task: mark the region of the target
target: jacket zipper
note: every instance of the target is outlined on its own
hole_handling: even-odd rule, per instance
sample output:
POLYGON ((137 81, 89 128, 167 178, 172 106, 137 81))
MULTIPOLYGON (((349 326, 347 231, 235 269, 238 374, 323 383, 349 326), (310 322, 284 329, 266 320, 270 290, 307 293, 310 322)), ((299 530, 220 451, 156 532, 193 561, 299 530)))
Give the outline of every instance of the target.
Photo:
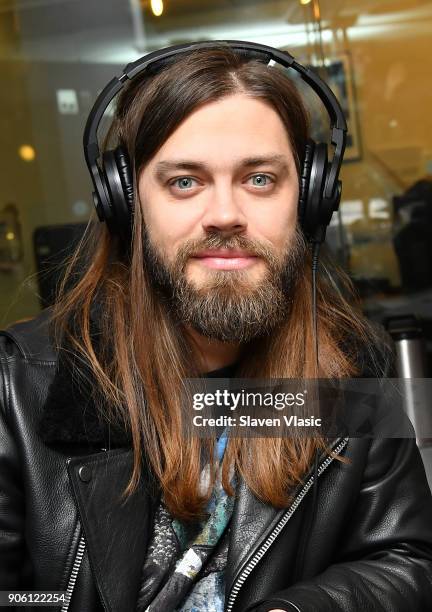
POLYGON ((77 551, 73 565, 66 591, 65 597, 65 601, 61 609, 61 612, 67 612, 69 607, 78 574, 85 550, 85 542, 84 535, 81 535, 79 542, 77 551))
MULTIPOLYGON (((229 596, 225 612, 232 612, 235 601, 242 586, 251 572, 262 558, 281 532, 300 504, 312 485, 314 480, 313 474, 304 485, 289 508, 288 508, 267 538, 250 560, 240 574, 234 583, 229 596)), ((318 469, 318 477, 327 469, 334 459, 334 456, 328 456, 318 469)), ((335 448, 333 451, 338 456, 348 442, 348 438, 344 438, 335 448)))

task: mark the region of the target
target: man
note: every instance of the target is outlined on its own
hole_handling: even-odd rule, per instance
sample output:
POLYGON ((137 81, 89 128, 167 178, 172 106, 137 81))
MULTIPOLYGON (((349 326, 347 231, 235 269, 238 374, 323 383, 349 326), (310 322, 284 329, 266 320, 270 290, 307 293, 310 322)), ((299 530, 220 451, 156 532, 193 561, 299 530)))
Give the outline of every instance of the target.
MULTIPOLYGON (((0 337, 3 380, 0 469, 0 588, 67 591, 62 611, 188 610, 341 612, 367 610, 426 611, 432 599, 432 500, 417 447, 411 439, 220 438, 216 441, 184 438, 181 425, 181 400, 185 377, 234 375, 248 378, 316 376, 310 274, 312 263, 298 218, 300 183, 308 135, 307 116, 297 92, 285 74, 222 48, 194 51, 151 74, 133 80, 120 96, 111 133, 124 147, 115 154, 134 209, 129 245, 115 234, 115 220, 85 237, 80 252, 86 264, 80 278, 71 286, 79 254, 71 262, 68 279, 55 306, 33 321, 13 326, 0 337)), ((319 376, 381 376, 390 372, 389 351, 379 334, 348 303, 332 281, 318 278, 319 376)), ((345 279, 339 271, 327 269, 332 278, 345 279)))

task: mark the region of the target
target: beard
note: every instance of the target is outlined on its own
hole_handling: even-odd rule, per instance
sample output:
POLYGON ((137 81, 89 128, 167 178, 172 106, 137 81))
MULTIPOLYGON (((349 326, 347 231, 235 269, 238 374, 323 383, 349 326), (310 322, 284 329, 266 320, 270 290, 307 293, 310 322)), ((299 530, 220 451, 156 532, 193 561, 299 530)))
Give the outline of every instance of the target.
POLYGON ((173 262, 169 262, 152 241, 148 232, 144 226, 143 247, 144 261, 150 282, 177 322, 191 326, 205 337, 224 342, 245 342, 268 335, 288 319, 297 280, 303 269, 307 247, 302 233, 297 226, 294 234, 287 243, 283 252, 278 254, 269 246, 241 235, 224 236, 219 232, 208 234, 203 240, 187 240, 177 252, 173 262), (259 280, 252 279, 248 269, 223 270, 206 268, 206 279, 198 285, 188 279, 185 270, 189 259, 196 253, 203 250, 223 248, 246 251, 261 258, 266 265, 264 273, 259 280))

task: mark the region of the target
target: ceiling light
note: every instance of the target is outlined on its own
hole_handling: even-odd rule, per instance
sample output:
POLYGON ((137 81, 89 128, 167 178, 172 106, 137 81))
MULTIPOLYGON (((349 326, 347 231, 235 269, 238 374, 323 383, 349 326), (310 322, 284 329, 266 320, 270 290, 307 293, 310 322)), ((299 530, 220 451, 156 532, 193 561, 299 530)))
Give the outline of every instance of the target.
POLYGON ((154 15, 158 17, 162 15, 163 11, 163 0, 151 0, 151 9, 154 15))
POLYGON ((35 151, 33 147, 29 145, 23 145, 19 147, 18 152, 19 156, 25 161, 33 161, 35 158, 35 151))
POLYGON ((300 4, 305 5, 309 4, 312 1, 310 0, 300 0, 300 4))

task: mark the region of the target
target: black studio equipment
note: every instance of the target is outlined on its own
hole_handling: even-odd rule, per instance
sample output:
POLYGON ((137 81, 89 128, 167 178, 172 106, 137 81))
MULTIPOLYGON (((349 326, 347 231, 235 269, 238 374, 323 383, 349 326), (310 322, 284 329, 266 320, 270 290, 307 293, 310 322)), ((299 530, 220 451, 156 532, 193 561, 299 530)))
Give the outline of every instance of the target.
POLYGON ((73 253, 87 226, 85 223, 70 224, 45 226, 37 227, 33 233, 33 245, 36 263, 38 286, 40 303, 42 308, 46 308, 54 303, 57 288, 62 278, 65 271, 64 260, 73 253))
POLYGON ((393 198, 393 204, 396 215, 400 217, 405 217, 406 221, 395 235, 393 241, 396 254, 398 258, 402 284, 405 293, 412 293, 424 290, 432 287, 432 179, 423 179, 411 186, 404 194, 393 198))
POLYGON ((85 127, 83 143, 86 162, 90 172, 94 188, 93 199, 99 220, 106 222, 111 233, 120 235, 127 245, 129 243, 133 212, 133 177, 127 152, 121 143, 113 150, 104 151, 101 161, 97 133, 101 119, 109 104, 128 82, 146 71, 152 75, 174 62, 180 56, 194 50, 227 46, 240 55, 269 64, 275 63, 294 70, 315 92, 323 103, 330 118, 330 140, 335 150, 330 161, 327 143, 319 143, 309 140, 305 152, 301 180, 301 190, 299 200, 299 218, 305 234, 314 245, 318 245, 324 241, 327 227, 334 211, 338 210, 341 194, 341 183, 338 179, 346 144, 347 123, 342 108, 328 85, 312 70, 301 65, 288 53, 262 44, 240 41, 213 41, 178 45, 152 52, 126 66, 120 76, 112 79, 99 95, 90 113, 85 127))

